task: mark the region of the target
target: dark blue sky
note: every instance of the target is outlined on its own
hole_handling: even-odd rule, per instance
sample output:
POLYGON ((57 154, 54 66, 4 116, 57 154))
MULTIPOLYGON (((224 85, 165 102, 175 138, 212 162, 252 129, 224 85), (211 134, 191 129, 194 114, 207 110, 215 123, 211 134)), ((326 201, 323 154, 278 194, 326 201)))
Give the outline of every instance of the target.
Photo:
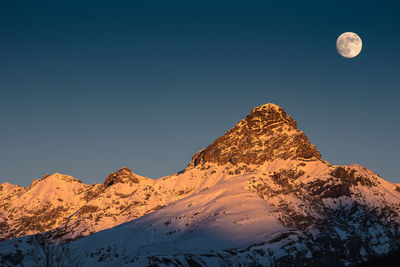
POLYGON ((298 121, 299 126, 322 153, 323 158, 334 164, 358 163, 371 169, 390 181, 400 182, 399 166, 400 98, 400 5, 393 1, 120 1, 12 1, 0 2, 0 181, 28 185, 31 180, 56 171, 76 177, 87 183, 102 182, 107 174, 123 166, 129 166, 135 173, 154 178, 164 176, 183 169, 196 151, 206 146, 245 116, 253 107, 270 102, 280 105, 298 121), (337 35, 347 31, 357 32, 364 42, 360 56, 350 60, 338 56, 335 47, 337 35))

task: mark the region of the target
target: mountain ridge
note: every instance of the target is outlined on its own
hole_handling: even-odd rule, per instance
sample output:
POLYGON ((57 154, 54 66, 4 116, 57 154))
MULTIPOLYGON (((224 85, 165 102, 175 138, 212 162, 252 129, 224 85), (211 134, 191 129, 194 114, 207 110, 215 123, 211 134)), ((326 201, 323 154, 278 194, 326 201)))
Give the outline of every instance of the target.
POLYGON ((398 185, 384 180, 372 171, 355 164, 342 166, 330 164, 322 159, 320 152, 297 127, 297 122, 277 105, 267 104, 255 108, 242 120, 204 149, 194 155, 184 171, 154 180, 134 174, 127 166, 107 176, 102 184, 86 185, 73 177, 57 174, 35 181, 27 188, 7 185, 0 187, 0 198, 8 199, 4 205, 0 205, 0 239, 4 240, 19 237, 25 245, 18 245, 16 239, 0 242, 0 247, 7 251, 2 257, 16 253, 11 247, 23 248, 32 237, 26 235, 44 232, 52 242, 61 243, 73 241, 71 245, 85 261, 86 266, 99 265, 128 264, 134 266, 153 265, 190 265, 196 263, 202 266, 219 265, 238 265, 250 262, 256 265, 303 266, 333 263, 339 266, 359 263, 397 248, 400 240, 400 190, 398 185), (54 180, 64 185, 68 201, 58 199, 57 190, 54 180), (19 201, 29 199, 30 206, 18 205, 19 201), (47 200, 45 210, 34 205, 47 200), (23 195, 32 196, 32 192, 39 192, 31 199, 23 195), (20 214, 12 213, 17 207, 20 214), (43 194, 47 189, 51 194, 43 194))

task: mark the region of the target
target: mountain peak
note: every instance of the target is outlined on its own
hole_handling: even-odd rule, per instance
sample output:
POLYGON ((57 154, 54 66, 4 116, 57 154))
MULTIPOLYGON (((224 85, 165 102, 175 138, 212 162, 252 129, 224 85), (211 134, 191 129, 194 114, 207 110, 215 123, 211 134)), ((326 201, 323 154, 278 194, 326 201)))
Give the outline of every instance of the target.
POLYGON ((256 110, 265 109, 272 109, 278 111, 283 110, 280 106, 273 103, 267 103, 265 104, 254 108, 250 111, 252 112, 256 110))
POLYGON ((297 124, 295 120, 284 111, 284 109, 277 105, 272 103, 268 103, 254 108, 253 108, 244 120, 251 121, 259 125, 254 125, 262 128, 262 127, 270 125, 274 123, 288 124, 290 126, 297 129, 297 124), (258 119, 260 122, 256 123, 258 119))
POLYGON ((267 161, 272 161, 277 159, 281 159, 285 160, 290 159, 317 160, 321 160, 321 155, 314 145, 310 143, 307 137, 302 131, 298 130, 296 121, 283 110, 280 106, 270 103, 252 109, 248 115, 232 128, 206 148, 196 153, 189 164, 187 169, 206 163, 215 163, 219 165, 223 165, 229 163, 235 165, 239 163, 260 165, 267 161))
POLYGON ((139 181, 138 177, 128 168, 127 167, 123 167, 117 171, 112 173, 108 175, 104 183, 105 186, 107 187, 112 185, 116 183, 120 183, 126 181, 130 181, 134 183, 138 183, 139 181))

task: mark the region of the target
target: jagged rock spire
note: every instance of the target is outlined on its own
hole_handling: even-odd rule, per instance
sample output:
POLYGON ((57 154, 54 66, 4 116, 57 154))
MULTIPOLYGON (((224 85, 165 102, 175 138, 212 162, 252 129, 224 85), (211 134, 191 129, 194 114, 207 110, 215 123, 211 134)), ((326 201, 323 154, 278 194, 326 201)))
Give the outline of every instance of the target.
POLYGON ((208 162, 223 165, 229 162, 235 165, 239 163, 260 165, 266 161, 272 161, 278 159, 290 159, 321 160, 321 155, 314 145, 310 143, 307 137, 302 131, 298 130, 296 121, 290 116, 280 107, 274 104, 266 104, 255 108, 243 119, 237 125, 232 128, 206 148, 196 153, 186 169, 190 169, 194 167, 208 162))

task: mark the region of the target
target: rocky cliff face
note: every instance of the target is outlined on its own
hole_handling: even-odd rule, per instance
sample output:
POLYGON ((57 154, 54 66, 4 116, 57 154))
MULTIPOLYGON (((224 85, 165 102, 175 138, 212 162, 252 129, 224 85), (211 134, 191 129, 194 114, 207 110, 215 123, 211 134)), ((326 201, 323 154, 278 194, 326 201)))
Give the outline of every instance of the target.
MULTIPOLYGON (((345 266, 357 264, 395 250, 400 246, 400 186, 386 181, 371 171, 358 165, 334 166, 322 160, 319 152, 297 127, 297 123, 278 106, 267 104, 252 110, 248 116, 206 148, 195 154, 184 172, 154 180, 139 176, 126 167, 108 175, 103 184, 87 185, 69 176, 55 174, 35 181, 27 188, 6 184, 0 185, 0 237, 4 240, 20 236, 46 231, 49 239, 60 243, 74 240, 70 245, 83 261, 83 266, 127 264, 131 266, 169 265, 190 266, 237 266, 250 264, 256 266, 345 266), (118 227, 110 228, 126 222, 118 227)), ((25 252, 31 248, 31 236, 16 240, 10 240, 0 243, 0 264, 30 264, 25 252)))
POLYGON ((276 105, 272 104, 267 104, 262 106, 255 108, 245 118, 206 148, 196 153, 193 157, 187 168, 188 169, 208 163, 215 163, 219 165, 224 165, 228 163, 235 165, 239 163, 248 164, 259 165, 279 159, 286 160, 292 159, 321 160, 321 155, 314 145, 310 143, 307 137, 304 133, 297 129, 297 123, 283 109, 276 105))

